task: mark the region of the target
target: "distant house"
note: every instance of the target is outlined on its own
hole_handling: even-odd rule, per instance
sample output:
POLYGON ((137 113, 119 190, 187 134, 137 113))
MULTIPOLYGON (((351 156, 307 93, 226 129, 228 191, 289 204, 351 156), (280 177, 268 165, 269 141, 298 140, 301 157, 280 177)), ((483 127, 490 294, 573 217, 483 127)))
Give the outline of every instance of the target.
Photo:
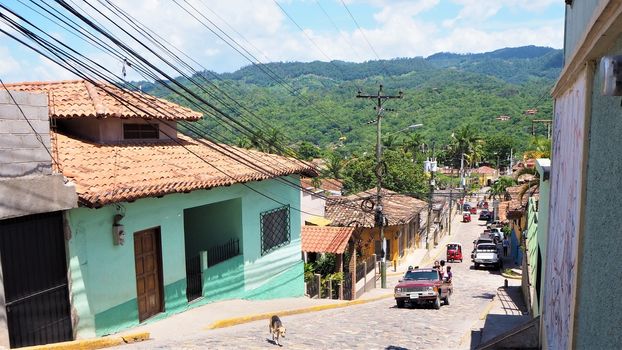
POLYGON ((68 273, 72 338, 83 338, 105 335, 148 321, 161 318, 210 301, 235 298, 263 299, 304 295, 303 263, 301 259, 300 220, 300 190, 288 183, 299 184, 299 175, 314 176, 314 169, 297 160, 187 137, 178 132, 178 123, 198 121, 202 114, 160 99, 106 85, 95 86, 85 80, 59 82, 11 84, 8 89, 44 93, 49 100, 49 117, 57 127, 50 132, 52 152, 55 156, 55 168, 74 184, 80 206, 66 211, 64 230, 67 264, 62 266, 68 273), (252 164, 261 164, 270 168, 270 172, 262 171, 252 164))
POLYGON ((480 186, 490 186, 494 180, 498 177, 498 173, 496 169, 486 166, 482 166, 472 170, 471 173, 472 176, 477 176, 480 186))
MULTIPOLYGON (((383 200, 383 209, 386 219, 386 226, 383 233, 387 242, 386 261, 397 263, 401 259, 405 258, 409 251, 424 244, 421 232, 421 211, 427 207, 427 203, 410 196, 402 195, 384 188, 382 192, 383 200)), ((340 198, 330 199, 326 204, 326 218, 332 221, 331 226, 357 227, 361 228, 359 237, 357 237, 357 249, 363 258, 371 256, 375 253, 379 260, 382 252, 382 243, 379 228, 375 227, 373 206, 376 200, 375 190, 370 190, 340 198)))

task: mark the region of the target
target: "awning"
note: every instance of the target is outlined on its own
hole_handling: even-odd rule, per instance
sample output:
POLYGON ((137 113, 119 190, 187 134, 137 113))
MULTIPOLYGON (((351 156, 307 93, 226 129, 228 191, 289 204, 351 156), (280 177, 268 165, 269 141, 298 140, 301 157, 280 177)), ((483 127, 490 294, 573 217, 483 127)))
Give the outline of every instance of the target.
POLYGON ((322 227, 318 226, 303 226, 301 231, 302 251, 306 252, 343 254, 345 251, 349 240, 356 227, 336 227, 326 226, 322 227))
POLYGON ((323 217, 317 216, 311 216, 305 219, 305 224, 315 226, 325 226, 329 225, 332 221, 323 217))

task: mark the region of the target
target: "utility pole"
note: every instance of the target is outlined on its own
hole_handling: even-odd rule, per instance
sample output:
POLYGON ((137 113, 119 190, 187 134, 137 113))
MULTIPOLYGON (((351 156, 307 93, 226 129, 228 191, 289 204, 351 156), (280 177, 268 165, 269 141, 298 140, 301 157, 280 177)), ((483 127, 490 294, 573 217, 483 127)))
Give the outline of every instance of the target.
POLYGON ((377 128, 376 147, 376 167, 375 171, 376 175, 376 193, 375 218, 375 226, 379 228, 382 248, 381 257, 381 288, 386 288, 386 241, 384 235, 384 219, 382 203, 382 196, 381 192, 382 188, 382 178, 384 174, 384 167, 382 161, 381 125, 382 115, 384 111, 382 106, 385 101, 391 99, 399 99, 403 98, 403 92, 399 91, 398 95, 383 95, 383 86, 381 83, 377 95, 365 95, 359 90, 356 96, 358 98, 375 99, 377 100, 376 111, 376 124, 377 128))
MULTIPOLYGON (((431 172, 430 187, 428 197, 428 211, 427 215, 426 236, 426 250, 430 250, 429 239, 429 235, 431 227, 431 221, 432 217, 431 216, 433 204, 433 195, 435 183, 434 173, 435 174, 433 167, 431 165, 430 174, 431 172)), ((434 159, 434 154, 435 144, 433 141, 432 146, 432 152, 431 163, 434 159)), ((435 230, 434 237, 434 244, 436 245, 438 244, 437 239, 437 234, 435 230)))
POLYGON ((452 216, 453 198, 453 186, 454 185, 450 184, 450 188, 449 205, 449 210, 448 229, 448 236, 451 236, 451 226, 452 216))
POLYGON ((465 189, 466 189, 466 185, 464 173, 464 153, 461 154, 460 170, 461 182, 461 186, 465 189))

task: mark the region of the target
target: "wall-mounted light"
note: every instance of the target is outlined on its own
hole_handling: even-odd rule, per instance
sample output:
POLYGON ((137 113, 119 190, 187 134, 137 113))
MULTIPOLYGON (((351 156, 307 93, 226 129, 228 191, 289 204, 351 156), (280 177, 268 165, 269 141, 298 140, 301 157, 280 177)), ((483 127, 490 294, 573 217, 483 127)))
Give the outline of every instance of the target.
POLYGON ((601 58, 600 66, 601 68, 601 77, 603 82, 602 89, 602 95, 609 96, 622 96, 622 55, 615 56, 605 56, 601 58))
POLYGON ((124 217, 124 215, 120 214, 116 214, 113 218, 113 224, 112 229, 113 241, 114 245, 123 245, 124 243, 125 237, 124 226, 119 223, 124 217))

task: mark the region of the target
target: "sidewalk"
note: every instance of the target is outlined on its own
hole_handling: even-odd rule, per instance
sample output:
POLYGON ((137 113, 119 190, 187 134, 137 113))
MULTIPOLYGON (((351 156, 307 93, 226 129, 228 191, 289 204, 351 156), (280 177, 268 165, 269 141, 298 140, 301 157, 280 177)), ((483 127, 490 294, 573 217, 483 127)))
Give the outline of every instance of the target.
MULTIPOLYGON (((471 327, 471 332, 463 338, 462 345, 471 349, 475 349, 498 336, 527 323, 532 319, 525 306, 521 288, 521 280, 506 278, 508 284, 508 288, 499 287, 496 294, 490 303, 489 307, 480 315, 480 319, 471 327)), ((506 269, 511 267, 511 262, 507 262, 506 269)), ((509 257, 503 260, 512 260, 509 257)))

